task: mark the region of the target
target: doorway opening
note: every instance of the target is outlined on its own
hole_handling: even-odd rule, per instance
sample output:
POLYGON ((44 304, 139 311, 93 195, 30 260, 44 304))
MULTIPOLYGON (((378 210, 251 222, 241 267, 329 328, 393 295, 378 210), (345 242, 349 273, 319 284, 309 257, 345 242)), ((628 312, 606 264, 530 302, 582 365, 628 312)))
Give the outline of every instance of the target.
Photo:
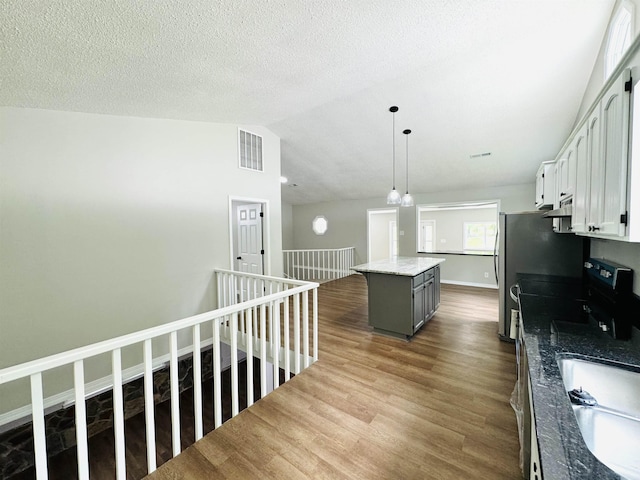
POLYGON ((367 252, 368 262, 390 258, 398 255, 398 209, 371 209, 367 211, 367 252))

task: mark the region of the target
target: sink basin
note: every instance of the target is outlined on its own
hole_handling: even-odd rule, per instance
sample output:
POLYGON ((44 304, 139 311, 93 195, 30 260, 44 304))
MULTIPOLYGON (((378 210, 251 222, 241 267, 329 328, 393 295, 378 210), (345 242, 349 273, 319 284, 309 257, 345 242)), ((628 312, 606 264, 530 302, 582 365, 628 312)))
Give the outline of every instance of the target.
POLYGON ((640 480, 640 457, 637 452, 640 440, 640 368, 625 364, 597 359, 589 357, 561 354, 557 359, 564 386, 567 392, 574 390, 587 392, 597 401, 596 405, 588 406, 572 403, 572 407, 583 438, 588 448, 599 460, 624 478, 640 480))

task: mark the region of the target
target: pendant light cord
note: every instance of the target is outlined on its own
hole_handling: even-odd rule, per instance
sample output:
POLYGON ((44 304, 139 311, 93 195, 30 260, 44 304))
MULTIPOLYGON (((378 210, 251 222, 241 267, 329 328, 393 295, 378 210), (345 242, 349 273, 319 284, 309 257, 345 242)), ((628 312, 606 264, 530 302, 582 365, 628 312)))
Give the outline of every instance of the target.
POLYGON ((408 160, 409 156, 408 151, 408 141, 409 135, 412 131, 408 129, 403 131, 403 132, 406 136, 406 194, 408 194, 408 185, 409 173, 409 169, 408 164, 409 166, 408 160))

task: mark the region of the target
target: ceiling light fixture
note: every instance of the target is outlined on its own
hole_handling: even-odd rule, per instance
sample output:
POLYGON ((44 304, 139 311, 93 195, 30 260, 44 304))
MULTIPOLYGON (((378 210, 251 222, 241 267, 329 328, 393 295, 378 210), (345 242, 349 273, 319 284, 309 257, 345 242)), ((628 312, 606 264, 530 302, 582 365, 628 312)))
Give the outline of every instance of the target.
POLYGON ((414 201, 412 197, 409 193, 408 187, 409 173, 408 169, 409 161, 409 153, 408 140, 411 130, 407 129, 402 132, 406 135, 406 193, 402 196, 401 203, 401 207, 409 207, 414 206, 414 201))
POLYGON ((392 114, 392 170, 392 179, 393 177, 392 189, 389 193, 387 197, 387 205, 397 205, 401 204, 401 197, 395 186, 395 114, 398 110, 398 106, 392 106, 388 109, 392 114))

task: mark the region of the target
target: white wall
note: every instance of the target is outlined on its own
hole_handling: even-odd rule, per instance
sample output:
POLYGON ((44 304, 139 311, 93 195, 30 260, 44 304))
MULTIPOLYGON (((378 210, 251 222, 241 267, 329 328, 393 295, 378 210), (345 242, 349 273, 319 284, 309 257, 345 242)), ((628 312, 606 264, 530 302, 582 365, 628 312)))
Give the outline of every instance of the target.
MULTIPOLYGON (((352 246, 356 248, 356 263, 365 263, 367 259, 367 209, 378 208, 387 208, 385 194, 377 198, 330 202, 305 205, 297 205, 293 207, 294 243, 296 249, 315 248, 335 248, 352 246), (324 215, 330 224, 326 235, 316 236, 311 229, 311 222, 316 215, 324 215)), ((510 213, 533 209, 535 200, 535 183, 533 178, 531 184, 483 188, 472 190, 414 194, 415 204, 429 204, 489 200, 500 200, 500 210, 510 213)), ((495 286, 492 257, 438 254, 438 257, 447 258, 441 267, 443 281, 486 286, 495 286), (491 273, 488 278, 483 277, 485 272, 491 273)), ((416 208, 399 208, 398 229, 400 233, 399 242, 399 255, 404 256, 429 256, 417 254, 416 208)))
MULTIPOLYGON (((280 175, 280 139, 263 127, 243 127, 263 136, 265 173, 239 169, 237 157, 237 125, 83 114, 28 109, 0 108, 0 330, 0 368, 214 309, 215 301, 212 268, 230 268, 229 224, 229 196, 260 198, 269 202, 270 241, 269 260, 272 275, 282 273, 280 175)), ((3 410, 9 406, 9 393, 1 391, 3 410)), ((44 384, 48 391, 57 386, 44 384)))

